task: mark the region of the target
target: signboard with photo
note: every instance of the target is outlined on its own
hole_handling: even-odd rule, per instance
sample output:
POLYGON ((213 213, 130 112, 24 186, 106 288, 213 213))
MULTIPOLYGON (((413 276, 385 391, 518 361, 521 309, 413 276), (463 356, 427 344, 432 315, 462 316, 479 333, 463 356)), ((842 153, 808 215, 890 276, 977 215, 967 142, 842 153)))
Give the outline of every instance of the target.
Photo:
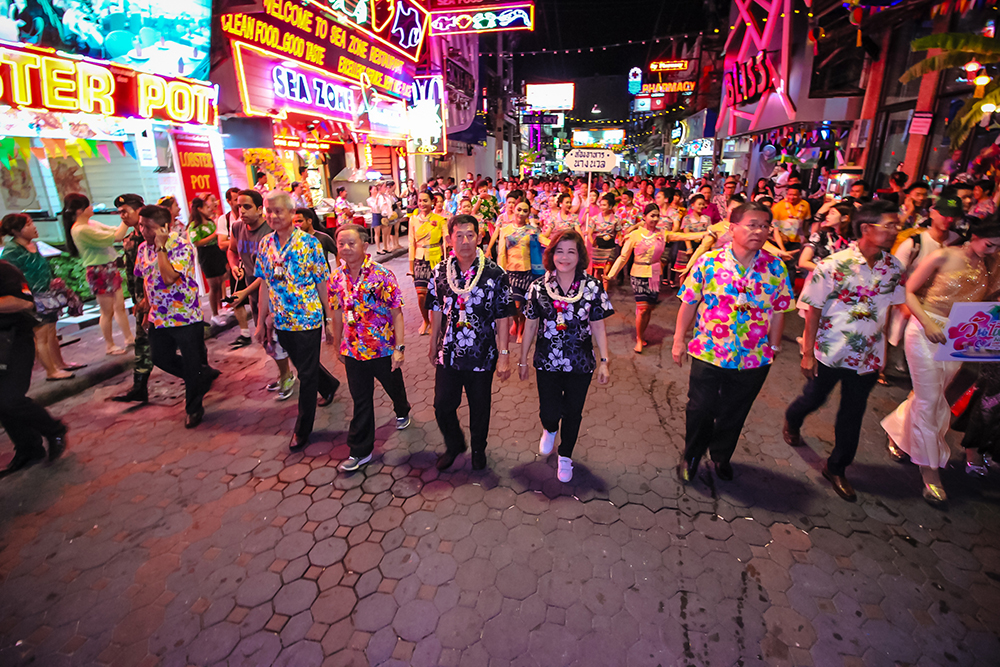
POLYGON ((943 328, 947 342, 938 346, 934 360, 946 361, 995 362, 1000 361, 1000 303, 992 302, 953 303, 947 326, 943 328))
POLYGON ((182 76, 203 80, 208 78, 211 22, 211 0, 69 0, 62 2, 47 0, 12 0, 8 15, 0 21, 0 39, 12 42, 20 42, 117 63, 167 76, 182 76))

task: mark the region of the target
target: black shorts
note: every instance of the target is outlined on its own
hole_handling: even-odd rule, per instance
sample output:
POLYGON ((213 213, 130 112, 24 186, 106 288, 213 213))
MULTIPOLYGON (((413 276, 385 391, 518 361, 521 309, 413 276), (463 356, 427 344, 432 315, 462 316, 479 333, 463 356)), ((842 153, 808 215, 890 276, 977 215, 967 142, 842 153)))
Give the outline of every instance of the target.
POLYGON ((234 293, 238 291, 245 290, 247 286, 245 275, 237 280, 234 275, 230 274, 229 280, 230 290, 230 294, 234 293))
POLYGON ((198 261, 202 271, 206 278, 216 278, 225 275, 228 265, 226 253, 217 245, 209 245, 197 248, 198 261))

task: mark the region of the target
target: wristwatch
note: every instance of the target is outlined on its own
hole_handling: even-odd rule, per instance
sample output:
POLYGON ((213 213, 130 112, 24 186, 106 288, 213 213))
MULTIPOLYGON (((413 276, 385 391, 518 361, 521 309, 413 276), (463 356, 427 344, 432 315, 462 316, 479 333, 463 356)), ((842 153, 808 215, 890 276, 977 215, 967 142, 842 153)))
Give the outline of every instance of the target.
POLYGON ((401 353, 405 351, 405 345, 400 345, 395 347, 395 351, 400 352, 402 352, 401 353))
POLYGON ((164 247, 158 247, 157 249, 156 247, 156 252, 159 253, 163 252, 167 252, 167 249, 164 247))
POLYGON ((509 355, 509 350, 501 350, 498 352, 502 355, 509 355))

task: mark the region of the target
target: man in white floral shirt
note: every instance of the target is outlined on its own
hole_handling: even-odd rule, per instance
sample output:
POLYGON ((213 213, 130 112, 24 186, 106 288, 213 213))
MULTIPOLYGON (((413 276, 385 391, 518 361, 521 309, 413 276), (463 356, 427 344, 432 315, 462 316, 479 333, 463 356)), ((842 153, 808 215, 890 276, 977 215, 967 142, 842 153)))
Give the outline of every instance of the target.
POLYGON ((821 407, 836 384, 841 382, 841 400, 835 423, 835 446, 822 472, 843 499, 854 502, 856 495, 845 474, 856 453, 868 397, 884 365, 886 331, 891 307, 905 302, 905 289, 902 285, 903 266, 890 252, 900 226, 895 204, 885 201, 877 201, 862 206, 853 221, 857 243, 818 262, 800 298, 799 309, 806 309, 802 369, 808 381, 802 394, 787 408, 783 434, 786 442, 793 447, 804 445, 799 431, 806 416, 821 407))

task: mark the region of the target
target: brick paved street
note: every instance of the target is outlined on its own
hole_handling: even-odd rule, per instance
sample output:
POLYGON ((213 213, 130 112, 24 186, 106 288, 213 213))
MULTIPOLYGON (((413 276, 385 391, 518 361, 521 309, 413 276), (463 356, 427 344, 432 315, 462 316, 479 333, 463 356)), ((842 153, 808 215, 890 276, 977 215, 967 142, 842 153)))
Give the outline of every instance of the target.
MULTIPOLYGON (((952 504, 945 514, 921 500, 918 471, 889 460, 877 421, 905 396, 904 389, 877 387, 870 401, 859 458, 848 472, 861 497, 857 505, 841 501, 818 472, 832 439, 833 409, 828 405, 803 428, 810 447, 794 451, 781 440, 782 412, 801 386, 794 340, 802 321, 792 316, 783 351, 752 413, 734 461, 737 478, 726 484, 703 472, 697 484, 683 488, 673 474, 682 444, 688 366, 676 370, 668 354, 676 301, 671 298, 654 312, 648 351, 633 355, 631 293, 613 291, 618 314, 610 321, 612 384, 591 387, 571 484, 556 481, 553 461, 536 457, 539 426, 534 382, 496 381, 488 471, 473 474, 464 455, 450 472, 438 473, 433 464, 443 442, 432 417, 433 380, 409 279, 402 278, 408 299, 408 357, 404 371, 415 420, 407 431, 395 432, 388 399, 377 389, 378 459, 361 474, 339 474, 351 404, 345 384, 332 406, 319 409, 314 445, 294 456, 287 449, 295 402, 278 403, 263 388, 275 371, 258 346, 229 353, 233 330, 208 343, 211 361, 224 372, 206 401, 207 418, 195 432, 183 430, 182 385, 154 370, 154 405, 130 410, 104 400, 130 380, 122 375, 52 407, 70 426, 70 449, 59 463, 0 480, 0 665, 270 665, 669 666, 678 665, 999 665, 1000 661, 1000 473, 982 481, 967 479, 957 467, 944 473, 952 504)), ((343 381, 343 368, 325 351, 326 362, 343 381)), ((390 265, 402 277, 406 265, 396 259, 390 265)))

